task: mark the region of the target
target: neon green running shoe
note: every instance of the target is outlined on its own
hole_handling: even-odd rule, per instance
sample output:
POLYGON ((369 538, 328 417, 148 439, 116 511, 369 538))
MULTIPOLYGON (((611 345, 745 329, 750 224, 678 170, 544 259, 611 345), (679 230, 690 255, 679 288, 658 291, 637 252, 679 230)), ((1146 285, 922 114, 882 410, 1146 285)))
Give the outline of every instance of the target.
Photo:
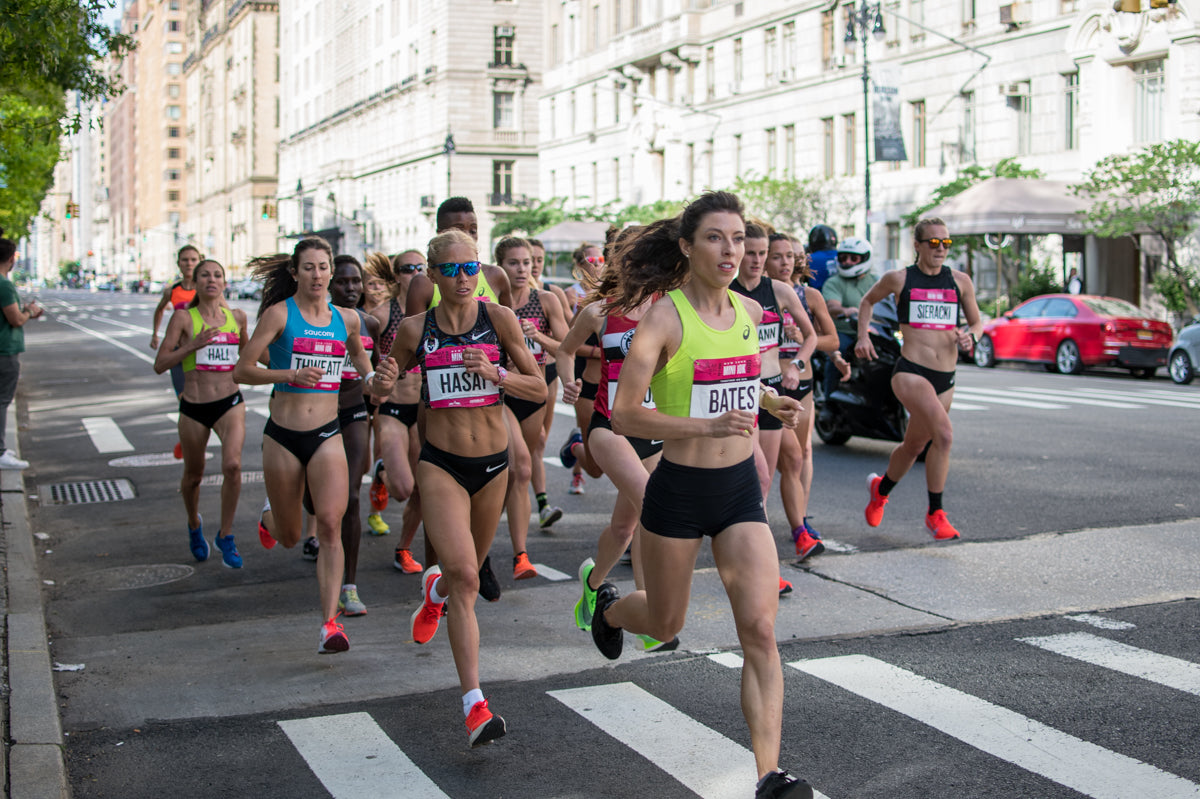
POLYGON ((372 535, 379 536, 387 535, 390 531, 390 527, 382 518, 380 513, 377 511, 369 514, 367 518, 367 523, 372 535))
POLYGON ((593 559, 588 558, 581 565, 578 573, 581 586, 581 597, 574 606, 575 623, 581 630, 587 632, 591 630, 592 620, 596 604, 597 591, 589 587, 588 579, 595 565, 593 559))
POLYGON ((644 652, 668 651, 672 651, 678 648, 680 642, 677 636, 668 642, 663 642, 644 634, 637 634, 636 636, 642 643, 644 652))

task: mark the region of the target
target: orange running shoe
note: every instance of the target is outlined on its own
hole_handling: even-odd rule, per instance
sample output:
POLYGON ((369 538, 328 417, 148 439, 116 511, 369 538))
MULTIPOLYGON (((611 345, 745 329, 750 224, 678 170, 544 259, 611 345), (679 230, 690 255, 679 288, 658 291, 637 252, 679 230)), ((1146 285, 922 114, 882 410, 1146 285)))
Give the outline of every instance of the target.
POLYGON ((410 620, 412 639, 419 644, 428 643, 435 635, 440 625, 440 620, 445 614, 445 601, 435 602, 431 596, 433 587, 441 573, 440 567, 435 565, 427 569, 422 578, 422 604, 412 615, 410 620))
POLYGON ((522 552, 513 558, 514 566, 514 571, 513 575, 515 580, 521 580, 535 577, 539 574, 536 569, 530 561, 526 552, 522 552))
POLYGON ((884 509, 889 500, 887 496, 879 495, 878 490, 882 478, 879 474, 871 473, 868 478, 869 502, 865 510, 866 523, 871 527, 878 527, 882 520, 884 509))
POLYGON ((369 491, 370 503, 373 510, 378 512, 384 510, 388 505, 389 495, 386 482, 383 478, 384 466, 382 459, 377 459, 373 467, 373 476, 369 491))
POLYGON ((413 557, 410 550, 406 548, 397 547, 394 554, 394 567, 399 570, 407 574, 418 573, 422 571, 422 564, 416 561, 413 557))
POLYGON ((951 540, 960 538, 959 532, 950 524, 944 511, 940 509, 931 514, 927 514, 925 518, 925 524, 935 540, 942 541, 951 540))
POLYGON ((780 596, 792 593, 793 589, 793 585, 791 582, 787 581, 780 577, 779 582, 779 592, 780 596))
POLYGON ((486 698, 474 704, 465 722, 469 735, 469 746, 474 747, 486 744, 505 735, 507 726, 501 717, 490 712, 486 698))
POLYGON ((342 624, 338 623, 336 616, 327 621, 322 627, 319 644, 318 653, 323 654, 347 651, 350 646, 342 624))

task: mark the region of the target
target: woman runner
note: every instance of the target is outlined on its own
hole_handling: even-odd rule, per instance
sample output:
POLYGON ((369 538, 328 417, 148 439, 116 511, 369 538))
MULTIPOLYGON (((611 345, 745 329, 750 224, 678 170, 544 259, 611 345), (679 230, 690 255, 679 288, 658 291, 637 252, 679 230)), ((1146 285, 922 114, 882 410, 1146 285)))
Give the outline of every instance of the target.
MULTIPOLYGON (((532 469, 531 483, 538 506, 539 527, 544 530, 549 528, 563 516, 562 508, 549 504, 545 464, 542 460, 553 422, 554 412, 559 390, 559 381, 556 360, 550 359, 545 366, 547 389, 546 409, 543 415, 543 429, 535 452, 531 453, 532 469)), ((534 288, 551 291, 559 301, 565 322, 571 319, 570 305, 562 288, 553 283, 545 283, 542 279, 545 257, 545 247, 538 239, 528 239, 532 250, 532 263, 530 274, 534 288)))

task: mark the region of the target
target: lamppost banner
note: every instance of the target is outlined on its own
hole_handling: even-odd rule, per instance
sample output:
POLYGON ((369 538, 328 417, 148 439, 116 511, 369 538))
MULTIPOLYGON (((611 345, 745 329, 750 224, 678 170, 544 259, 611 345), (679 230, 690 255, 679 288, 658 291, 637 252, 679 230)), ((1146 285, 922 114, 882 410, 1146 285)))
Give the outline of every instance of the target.
POLYGON ((874 65, 871 73, 873 94, 874 162, 894 162, 907 160, 900 122, 900 105, 898 87, 899 79, 898 70, 888 66, 874 65))

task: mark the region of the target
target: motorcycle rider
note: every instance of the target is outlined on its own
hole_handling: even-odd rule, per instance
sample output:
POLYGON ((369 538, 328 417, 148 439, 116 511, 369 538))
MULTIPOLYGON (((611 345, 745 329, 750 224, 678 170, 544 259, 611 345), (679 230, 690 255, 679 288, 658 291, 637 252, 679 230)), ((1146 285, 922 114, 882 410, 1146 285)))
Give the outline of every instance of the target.
POLYGON ((819 291, 827 280, 835 271, 837 265, 836 261, 838 237, 835 231, 828 225, 820 224, 813 227, 809 233, 807 250, 809 257, 809 269, 812 274, 808 281, 808 285, 819 291))
MULTIPOLYGON (((836 246, 837 261, 836 272, 825 281, 821 289, 829 314, 833 317, 839 340, 839 350, 848 361, 852 358, 858 331, 858 309, 862 299, 879 278, 873 273, 871 259, 872 248, 869 242, 857 237, 849 237, 836 246)), ((840 376, 836 370, 826 369, 824 376, 824 388, 826 398, 835 390, 840 376)), ((828 409, 822 409, 822 416, 828 416, 828 409)))

